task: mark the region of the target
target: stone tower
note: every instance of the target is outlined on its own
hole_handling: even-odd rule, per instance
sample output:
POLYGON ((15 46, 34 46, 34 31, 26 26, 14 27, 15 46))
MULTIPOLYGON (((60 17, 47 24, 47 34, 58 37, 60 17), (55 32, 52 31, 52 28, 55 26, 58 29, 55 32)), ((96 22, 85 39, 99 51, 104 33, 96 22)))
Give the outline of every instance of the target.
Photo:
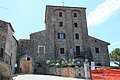
POLYGON ((46 28, 46 38, 47 36, 46 43, 46 48, 49 52, 49 56, 50 54, 52 58, 60 59, 63 58, 67 60, 70 58, 76 58, 83 62, 86 57, 87 59, 87 55, 89 54, 88 34, 86 18, 86 11, 85 13, 86 8, 80 7, 73 7, 57 6, 48 6, 50 5, 46 6, 46 14, 45 18, 46 28))

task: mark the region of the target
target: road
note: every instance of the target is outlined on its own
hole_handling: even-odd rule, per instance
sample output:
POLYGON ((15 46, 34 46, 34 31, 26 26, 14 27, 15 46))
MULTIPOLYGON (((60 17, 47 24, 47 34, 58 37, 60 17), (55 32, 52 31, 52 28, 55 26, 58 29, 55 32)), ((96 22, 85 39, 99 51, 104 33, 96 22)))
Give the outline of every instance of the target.
POLYGON ((15 77, 13 77, 13 80, 90 80, 88 79, 81 79, 75 78, 61 77, 57 76, 45 75, 36 75, 30 74, 27 74, 23 75, 19 75, 15 77))

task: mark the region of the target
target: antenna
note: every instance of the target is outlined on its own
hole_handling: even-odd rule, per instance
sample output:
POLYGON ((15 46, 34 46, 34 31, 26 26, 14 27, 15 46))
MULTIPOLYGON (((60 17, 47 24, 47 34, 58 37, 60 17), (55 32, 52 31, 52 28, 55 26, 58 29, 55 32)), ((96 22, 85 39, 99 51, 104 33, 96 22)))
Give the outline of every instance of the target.
POLYGON ((64 0, 62 0, 62 6, 64 6, 64 0))

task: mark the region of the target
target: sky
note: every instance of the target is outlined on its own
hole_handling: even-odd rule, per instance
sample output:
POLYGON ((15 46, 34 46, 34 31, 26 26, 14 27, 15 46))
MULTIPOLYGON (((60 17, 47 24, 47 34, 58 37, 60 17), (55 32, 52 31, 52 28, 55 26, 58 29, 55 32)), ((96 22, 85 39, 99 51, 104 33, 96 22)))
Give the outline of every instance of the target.
POLYGON ((99 39, 107 42, 110 43, 109 48, 109 52, 110 52, 116 48, 120 48, 120 10, 120 0, 0 0, 0 19, 11 23, 15 31, 14 36, 15 36, 17 40, 22 39, 29 39, 29 35, 32 33, 46 29, 45 28, 45 22, 44 24, 45 18, 45 11, 46 5, 66 6, 79 7, 83 7, 87 8, 86 11, 87 22, 89 35, 99 39))

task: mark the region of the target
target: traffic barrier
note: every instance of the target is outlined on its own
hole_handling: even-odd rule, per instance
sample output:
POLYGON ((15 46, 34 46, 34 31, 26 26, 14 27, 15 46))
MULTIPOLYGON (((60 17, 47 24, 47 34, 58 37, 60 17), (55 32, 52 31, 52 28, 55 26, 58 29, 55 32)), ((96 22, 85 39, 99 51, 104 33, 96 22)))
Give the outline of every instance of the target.
POLYGON ((90 70, 90 73, 92 80, 120 80, 120 69, 116 69, 104 68, 98 68, 94 70, 90 70))

